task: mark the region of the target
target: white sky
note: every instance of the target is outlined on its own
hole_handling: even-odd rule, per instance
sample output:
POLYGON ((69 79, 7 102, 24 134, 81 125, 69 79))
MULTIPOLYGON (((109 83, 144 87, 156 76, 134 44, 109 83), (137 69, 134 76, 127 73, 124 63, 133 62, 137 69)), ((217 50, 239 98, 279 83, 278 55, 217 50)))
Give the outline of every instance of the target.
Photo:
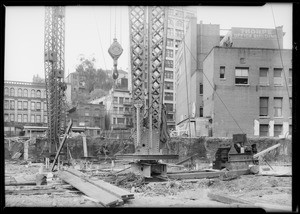
MULTIPOLYGON (((126 71, 129 66, 129 35, 128 12, 126 6, 66 6, 65 31, 65 76, 74 71, 78 62, 78 55, 83 54, 87 57, 94 56, 97 62, 96 68, 111 69, 113 66, 113 62, 107 51, 113 40, 115 33, 118 40, 124 49, 123 53, 118 60, 118 67, 126 71)), ((26 81, 31 82, 33 75, 39 74, 44 79, 44 19, 45 7, 21 6, 23 7, 9 6, 6 10, 5 43, 5 69, 4 80, 26 81)), ((275 28, 273 18, 271 6, 268 4, 262 7, 234 7, 196 6, 198 23, 202 20, 204 24, 220 24, 220 29, 229 29, 233 27, 275 28)), ((288 49, 292 48, 292 3, 283 3, 281 4, 272 4, 275 18, 276 26, 283 26, 283 31, 286 32, 284 39, 283 48, 288 49)))

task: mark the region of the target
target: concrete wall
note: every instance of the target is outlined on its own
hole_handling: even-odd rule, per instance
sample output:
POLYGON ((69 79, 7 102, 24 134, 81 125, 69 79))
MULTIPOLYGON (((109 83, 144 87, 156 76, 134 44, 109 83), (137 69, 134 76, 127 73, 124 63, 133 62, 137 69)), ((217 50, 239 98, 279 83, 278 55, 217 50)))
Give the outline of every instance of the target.
MULTIPOLYGON (((178 162, 192 155, 197 153, 194 159, 198 162, 204 164, 210 164, 214 159, 215 153, 221 143, 232 143, 232 137, 228 138, 203 137, 197 138, 175 138, 170 139, 169 145, 169 149, 164 149, 163 154, 179 154, 179 160, 165 160, 165 162, 174 163, 178 162)), ((264 156, 267 161, 286 163, 291 163, 292 153, 292 141, 288 139, 270 138, 247 138, 248 143, 250 144, 256 143, 258 151, 259 152, 280 142, 281 146, 273 150, 264 156)), ((103 145, 106 145, 111 155, 123 149, 123 154, 129 154, 134 152, 134 146, 132 140, 104 140, 99 138, 95 139, 87 138, 88 154, 89 156, 100 157, 104 157, 104 155, 99 153, 103 145)), ((46 153, 46 140, 37 139, 37 140, 29 145, 29 160, 34 161, 41 162, 43 161, 43 157, 46 153)), ((62 152, 66 153, 66 144, 70 149, 73 159, 79 159, 83 156, 82 137, 68 139, 67 140, 62 152)), ((15 151, 22 150, 22 143, 11 143, 10 148, 7 140, 5 142, 5 159, 11 158, 15 151)))

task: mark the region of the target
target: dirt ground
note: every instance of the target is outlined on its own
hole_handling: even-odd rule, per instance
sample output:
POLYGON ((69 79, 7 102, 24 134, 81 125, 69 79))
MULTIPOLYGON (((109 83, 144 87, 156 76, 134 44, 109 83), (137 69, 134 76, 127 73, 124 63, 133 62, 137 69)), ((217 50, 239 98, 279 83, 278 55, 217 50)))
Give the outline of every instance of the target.
MULTIPOLYGON (((152 182, 145 184, 135 181, 122 183, 117 181, 119 187, 134 192, 134 198, 121 205, 121 207, 244 207, 247 205, 239 204, 227 204, 211 200, 207 195, 208 192, 232 196, 253 202, 259 206, 263 204, 279 207, 291 210, 291 203, 292 199, 291 190, 292 177, 283 177, 252 175, 243 175, 236 179, 228 181, 223 181, 218 178, 210 179, 174 180, 170 180, 162 182, 152 182)), ((100 207, 102 206, 86 198, 84 194, 78 191, 74 187, 74 191, 56 192, 40 195, 25 195, 5 194, 5 207, 100 207)), ((5 176, 26 179, 31 179, 40 171, 43 164, 30 164, 19 162, 5 161, 5 176)), ((109 164, 103 164, 96 167, 99 171, 90 172, 89 176, 95 179, 100 178, 104 180, 109 181, 107 174, 109 171, 109 164), (107 172, 101 169, 108 168, 107 172)), ((291 172, 291 166, 271 166, 277 172, 291 172)), ((53 179, 47 185, 62 185, 65 183, 58 178, 54 175, 53 179)), ((121 169, 127 166, 117 164, 113 167, 121 169)), ((125 170, 122 177, 127 175, 125 170)), ((270 173, 274 172, 271 169, 270 173)))

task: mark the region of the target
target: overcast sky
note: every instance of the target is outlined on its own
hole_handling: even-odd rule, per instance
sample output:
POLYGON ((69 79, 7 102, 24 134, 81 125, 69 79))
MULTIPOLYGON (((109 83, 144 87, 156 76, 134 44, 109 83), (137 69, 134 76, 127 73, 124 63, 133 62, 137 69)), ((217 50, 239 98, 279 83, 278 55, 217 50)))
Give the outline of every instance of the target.
MULTIPOLYGON (((127 70, 129 62, 129 37, 128 8, 124 6, 66 6, 65 31, 65 75, 75 71, 79 55, 83 53, 87 58, 95 56, 97 68, 110 69, 113 67, 113 62, 107 51, 115 36, 122 46, 124 50, 118 61, 118 68, 127 70)), ((5 43, 5 69, 4 80, 26 81, 31 82, 33 75, 37 74, 44 78, 44 19, 45 7, 39 7, 21 6, 23 7, 10 6, 6 8, 5 43)), ((273 7, 276 26, 282 26, 285 33, 283 46, 286 50, 292 48, 292 3, 282 3, 280 4, 270 4, 260 7, 222 7, 208 6, 204 7, 200 6, 194 7, 197 12, 197 20, 198 24, 202 20, 204 24, 219 24, 221 29, 229 29, 233 27, 268 28, 275 28, 272 12, 273 7)))

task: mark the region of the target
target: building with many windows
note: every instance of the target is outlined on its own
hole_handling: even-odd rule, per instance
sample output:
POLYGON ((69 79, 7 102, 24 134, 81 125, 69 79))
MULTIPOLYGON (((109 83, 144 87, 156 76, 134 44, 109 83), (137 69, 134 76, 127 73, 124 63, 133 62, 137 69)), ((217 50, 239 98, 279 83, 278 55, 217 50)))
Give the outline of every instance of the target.
POLYGON ((101 104, 105 106, 107 117, 108 115, 110 127, 109 128, 113 130, 123 130, 130 129, 133 127, 132 114, 132 110, 131 93, 128 89, 128 79, 126 78, 120 78, 120 79, 114 88, 110 90, 108 95, 93 100, 89 103, 96 104, 101 104))
POLYGON ((245 133, 249 136, 273 136, 277 137, 291 135, 292 121, 292 51, 285 49, 245 48, 240 47, 214 47, 204 61, 204 71, 208 79, 203 79, 203 85, 204 117, 212 118, 212 130, 213 136, 231 136, 236 133, 245 133), (213 83, 213 88, 209 85, 213 83))
POLYGON ((8 136, 12 136, 19 135, 21 131, 23 131, 24 126, 47 126, 47 109, 46 102, 45 83, 38 83, 15 81, 4 81, 4 133, 8 136))

